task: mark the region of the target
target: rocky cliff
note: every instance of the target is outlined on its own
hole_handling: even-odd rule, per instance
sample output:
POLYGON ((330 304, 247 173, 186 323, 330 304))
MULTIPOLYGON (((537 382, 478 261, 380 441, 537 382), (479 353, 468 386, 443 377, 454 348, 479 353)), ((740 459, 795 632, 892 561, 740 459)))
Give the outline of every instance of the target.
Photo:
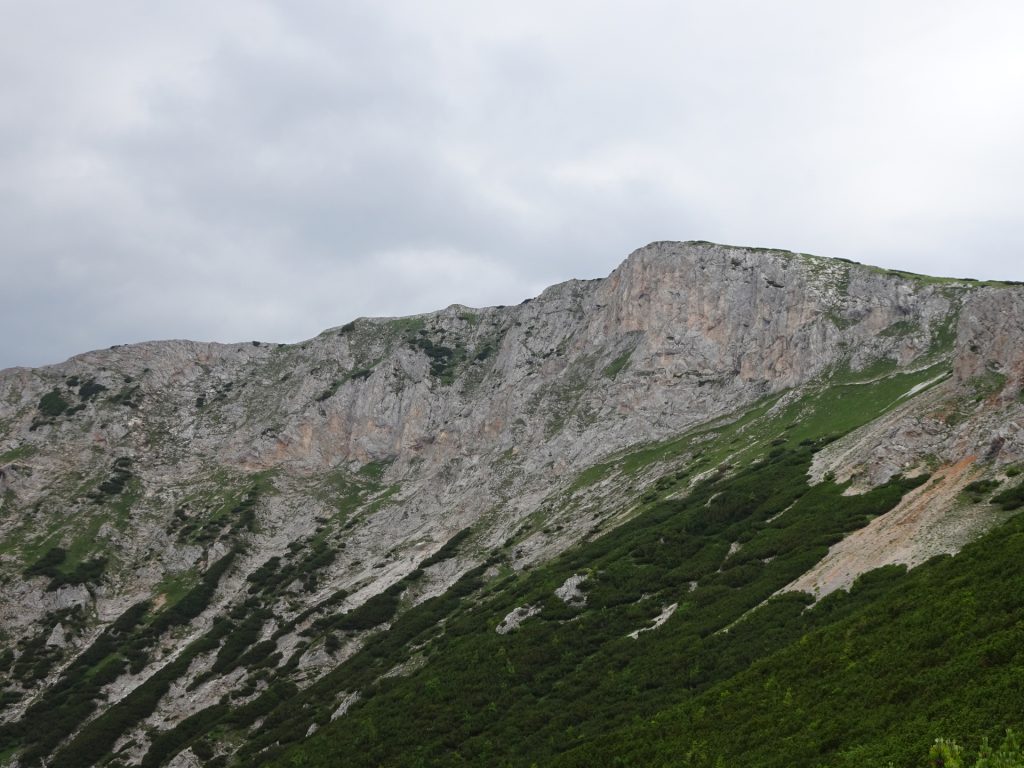
POLYGON ((793 431, 802 420, 835 419, 835 441, 816 455, 810 477, 851 482, 848 493, 864 492, 899 474, 932 473, 939 480, 834 548, 827 560, 790 587, 825 594, 878 564, 918 562, 937 552, 954 551, 996 521, 964 501, 963 488, 985 476, 1015 484, 1011 469, 1024 457, 1024 287, 929 278, 801 254, 695 243, 653 243, 635 252, 606 279, 559 284, 515 307, 462 308, 403 318, 360 318, 299 344, 155 342, 88 353, 51 367, 0 371, 0 639, 12 677, 5 694, 7 722, 16 723, 135 604, 159 617, 197 591, 216 564, 231 558, 198 609, 139 646, 137 656, 110 675, 92 709, 102 712, 184 657, 187 663, 145 717, 126 728, 115 744, 125 765, 143 760, 154 734, 232 693, 244 703, 268 688, 267 679, 217 661, 220 650, 187 651, 225 616, 262 594, 261 617, 249 634, 278 654, 279 673, 306 687, 355 652, 396 613, 447 591, 464 573, 486 561, 492 575, 532 567, 631 518, 669 473, 690 473, 688 483, 759 460, 780 440, 766 431, 772 419, 793 431), (882 381, 904 387, 858 421, 827 393, 882 381), (308 640, 318 621, 382 604, 403 588, 379 621, 358 622, 331 640, 308 640))

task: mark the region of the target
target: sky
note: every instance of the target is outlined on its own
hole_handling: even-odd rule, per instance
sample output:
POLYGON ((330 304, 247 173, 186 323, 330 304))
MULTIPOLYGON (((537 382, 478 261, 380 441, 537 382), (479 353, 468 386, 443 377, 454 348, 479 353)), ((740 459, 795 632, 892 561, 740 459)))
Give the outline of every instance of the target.
POLYGON ((651 241, 693 239, 794 250, 931 274, 1024 280, 1024 3, 991 1, 815 2, 808 0, 576 2, 257 0, 0 1, 0 367, 55 363, 81 351, 152 339, 294 342, 361 316, 407 315, 458 303, 474 306, 517 303, 559 280, 605 276, 633 250, 651 241))

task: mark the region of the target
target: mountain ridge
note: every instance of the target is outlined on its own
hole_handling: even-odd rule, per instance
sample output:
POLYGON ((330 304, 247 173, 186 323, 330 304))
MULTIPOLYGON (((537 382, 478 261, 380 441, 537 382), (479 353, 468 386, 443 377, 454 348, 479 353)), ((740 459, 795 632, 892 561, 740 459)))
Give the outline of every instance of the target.
MULTIPOLYGON (((824 596, 878 565, 917 564, 940 552, 954 552, 1004 519, 972 505, 964 514, 963 489, 980 480, 1015 485, 1011 471, 1024 456, 1021 391, 1024 368, 1024 289, 918 276, 790 252, 658 241, 635 251, 605 279, 559 283, 517 306, 474 309, 459 305, 407 318, 358 318, 296 345, 151 342, 86 353, 49 367, 0 371, 0 569, 5 586, 0 612, 12 669, 23 668, 4 718, 11 724, 48 695, 60 678, 131 606, 150 601, 146 621, 160 622, 220 562, 224 570, 197 615, 183 615, 179 630, 139 643, 140 667, 107 682, 105 713, 143 689, 228 616, 250 642, 273 644, 283 678, 309 687, 387 633, 387 623, 456 589, 469 573, 484 567, 489 579, 528 573, 649 513, 653 507, 768 460, 776 446, 816 445, 809 476, 818 485, 836 479, 862 495, 917 473, 935 475, 929 523, 861 558, 892 531, 878 521, 902 519, 919 488, 842 542, 790 587, 824 596), (241 609, 259 595, 260 626, 250 628, 241 609), (968 454, 976 460, 952 473, 968 454)), ((129 765, 140 761, 158 733, 251 684, 242 702, 270 690, 268 680, 216 661, 229 641, 216 636, 121 739, 129 765)))

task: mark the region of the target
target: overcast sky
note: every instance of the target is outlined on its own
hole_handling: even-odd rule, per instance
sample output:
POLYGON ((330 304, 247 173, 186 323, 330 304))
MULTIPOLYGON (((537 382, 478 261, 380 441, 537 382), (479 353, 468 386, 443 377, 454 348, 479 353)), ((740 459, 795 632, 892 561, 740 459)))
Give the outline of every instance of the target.
POLYGON ((654 240, 697 239, 789 249, 936 274, 1024 280, 1024 2, 824 2, 807 0, 686 2, 415 2, 111 0, 0 0, 0 366, 45 364, 88 349, 156 338, 295 341, 358 316, 408 314, 459 304, 514 304, 556 281, 604 276, 634 249, 654 240))

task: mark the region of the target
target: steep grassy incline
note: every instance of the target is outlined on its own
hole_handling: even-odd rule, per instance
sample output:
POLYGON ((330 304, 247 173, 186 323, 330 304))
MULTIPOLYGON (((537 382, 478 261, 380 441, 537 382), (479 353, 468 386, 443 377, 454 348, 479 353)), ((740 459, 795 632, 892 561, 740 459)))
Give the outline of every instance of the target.
MULTIPOLYGON (((373 646, 330 675, 331 681, 270 714, 260 735, 243 750, 241 764, 259 765, 318 724, 320 732, 276 758, 275 765, 433 766, 645 765, 731 765, 855 765, 857 753, 901 765, 918 765, 934 735, 957 734, 971 742, 1016 720, 1022 700, 1014 691, 1017 623, 1024 609, 1019 590, 1003 591, 1002 577, 1017 578, 1024 540, 1015 521, 959 559, 944 559, 906 577, 903 569, 885 569, 862 578, 850 597, 842 592, 807 611, 811 598, 800 594, 773 596, 793 575, 804 571, 844 534, 895 507, 904 493, 928 479, 895 480, 864 495, 844 496, 845 484, 806 485, 811 455, 833 435, 879 415, 915 380, 903 375, 826 389, 784 408, 765 405, 708 439, 700 434, 623 458, 619 469, 685 452, 693 471, 715 466, 726 453, 741 466, 731 474, 724 464, 685 491, 687 469, 666 476, 633 520, 529 573, 495 578, 467 598, 468 585, 450 600, 444 628, 418 634, 414 665, 398 647, 373 646), (929 697, 949 705, 964 690, 957 717, 937 718, 929 697), (362 698, 334 721, 332 709, 357 691, 362 698), (985 548, 998 541, 997 566, 986 567, 985 548), (970 626, 972 622, 997 639, 991 649, 970 626), (970 603, 971 593, 993 595, 988 603, 970 603), (818 704, 835 699, 837 718, 818 704), (865 705, 875 713, 855 717, 865 705)), ((400 635, 418 614, 415 608, 395 622, 400 635)), ((934 370, 915 375, 931 381, 934 370)))

